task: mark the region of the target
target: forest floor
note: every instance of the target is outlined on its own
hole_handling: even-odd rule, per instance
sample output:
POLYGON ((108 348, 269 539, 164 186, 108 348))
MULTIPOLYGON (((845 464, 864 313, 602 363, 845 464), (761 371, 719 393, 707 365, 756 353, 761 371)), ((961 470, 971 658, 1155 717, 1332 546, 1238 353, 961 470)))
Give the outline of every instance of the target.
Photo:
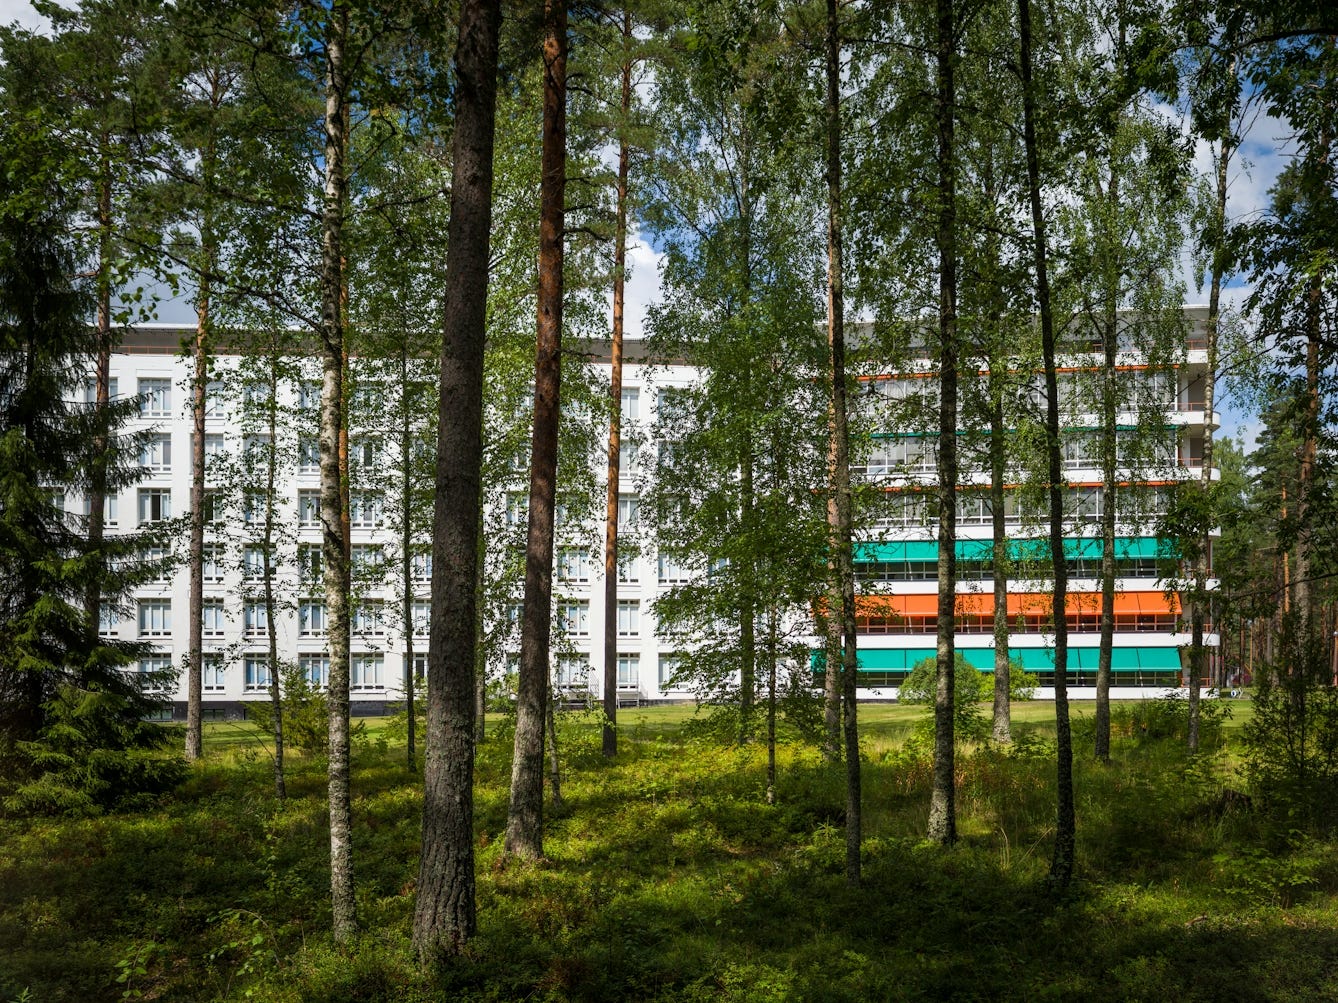
POLYGON ((925 843, 930 770, 913 707, 860 706, 864 753, 863 884, 854 890, 844 880, 843 769, 824 765, 816 748, 783 730, 775 805, 765 803, 765 744, 736 745, 697 723, 692 707, 624 708, 617 761, 605 762, 592 716, 562 715, 563 807, 546 812, 546 862, 527 866, 502 859, 512 734, 498 715, 478 753, 476 809, 479 933, 465 957, 439 973, 420 974, 408 952, 420 832, 421 778, 406 771, 404 742, 386 721, 370 722, 354 751, 355 870, 361 935, 343 952, 330 943, 324 767, 318 756, 292 756, 287 801, 274 799, 269 753, 249 726, 210 725, 205 758, 179 793, 139 808, 87 819, 0 820, 0 1002, 116 1000, 408 1001, 421 1000, 1042 1000, 1309 1001, 1338 1000, 1338 843, 1309 837, 1221 792, 1244 787, 1233 766, 1246 705, 1237 703, 1215 750, 1189 760, 1176 740, 1149 737, 1128 708, 1119 711, 1112 763, 1099 765, 1090 754, 1090 705, 1075 704, 1078 878, 1062 893, 1046 885, 1054 826, 1053 704, 1016 705, 1013 749, 963 748, 957 764, 959 842, 948 850, 925 843))

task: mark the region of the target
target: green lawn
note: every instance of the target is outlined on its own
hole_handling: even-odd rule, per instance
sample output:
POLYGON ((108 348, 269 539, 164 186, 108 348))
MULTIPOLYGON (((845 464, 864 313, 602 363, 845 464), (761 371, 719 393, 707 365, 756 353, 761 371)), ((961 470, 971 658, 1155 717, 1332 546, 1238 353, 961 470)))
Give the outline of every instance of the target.
MULTIPOLYGON (((336 951, 328 939, 324 773, 319 759, 293 757, 286 803, 275 802, 265 743, 244 726, 211 724, 205 761, 174 798, 101 819, 0 821, 0 1001, 143 999, 172 1000, 1070 1000, 1338 1000, 1338 859, 1334 844, 1296 836, 1259 813, 1217 810, 1222 785, 1239 786, 1221 750, 1187 762, 1177 743, 1120 737, 1110 766, 1087 756, 1082 721, 1091 706, 1076 703, 1079 881, 1058 895, 1045 884, 1053 826, 1052 703, 1015 706, 1018 741, 1015 751, 963 750, 957 767, 960 843, 946 850, 923 843, 930 764, 911 737, 923 710, 864 704, 864 884, 851 890, 842 875, 844 804, 841 770, 824 765, 814 747, 789 738, 781 745, 777 804, 765 804, 765 747, 728 744, 692 723, 692 707, 623 708, 618 761, 604 762, 593 718, 567 714, 560 724, 565 804, 547 818, 547 861, 538 866, 510 863, 501 856, 510 762, 509 730, 495 717, 479 754, 476 837, 480 933, 467 956, 444 973, 420 974, 407 954, 419 838, 420 787, 386 721, 371 721, 355 752, 356 877, 362 936, 348 952, 336 951)), ((1225 740, 1230 751, 1244 708, 1239 702, 1225 740)))

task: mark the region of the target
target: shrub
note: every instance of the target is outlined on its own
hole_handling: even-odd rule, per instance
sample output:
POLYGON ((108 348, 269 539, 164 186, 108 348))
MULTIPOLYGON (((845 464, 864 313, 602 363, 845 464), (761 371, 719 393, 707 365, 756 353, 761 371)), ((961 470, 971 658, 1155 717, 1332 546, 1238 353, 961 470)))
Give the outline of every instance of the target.
MULTIPOLYGON (((955 656, 954 691, 954 726, 957 737, 972 740, 985 740, 988 731, 986 719, 978 706, 981 701, 991 699, 993 691, 993 674, 979 670, 967 662, 963 654, 958 651, 955 656)), ((926 658, 915 665, 899 690, 899 702, 913 704, 933 704, 937 688, 937 664, 935 658, 926 658)), ((1026 673, 1018 661, 1012 660, 1010 664, 1010 697, 1015 700, 1030 700, 1035 688, 1036 676, 1026 673)))

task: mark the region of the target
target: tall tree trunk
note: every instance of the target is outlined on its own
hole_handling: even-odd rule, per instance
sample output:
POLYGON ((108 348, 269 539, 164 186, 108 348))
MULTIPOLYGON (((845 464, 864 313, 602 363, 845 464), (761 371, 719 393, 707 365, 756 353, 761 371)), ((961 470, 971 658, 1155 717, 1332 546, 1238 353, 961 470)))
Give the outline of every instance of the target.
POLYGON ((208 345, 211 281, 208 274, 213 268, 207 265, 205 274, 201 276, 196 304, 197 324, 193 347, 194 370, 192 387, 191 508, 189 551, 189 621, 186 734, 185 739, 185 757, 192 762, 202 757, 203 566, 204 532, 206 399, 208 379, 208 345))
POLYGON ((410 772, 416 772, 416 692, 413 609, 414 593, 412 561, 413 523, 413 485, 411 473, 411 436, 409 380, 409 357, 407 341, 401 347, 400 365, 401 399, 401 482, 400 487, 402 522, 400 546, 401 554, 401 582, 403 597, 402 619, 405 625, 405 653, 406 665, 405 682, 407 729, 406 765, 410 772))
POLYGON ((269 689, 273 721, 272 734, 274 744, 273 767, 276 798, 286 799, 283 722, 275 607, 273 559, 277 462, 277 443, 278 345, 272 343, 270 347, 266 409, 267 417, 268 446, 266 460, 265 507, 262 549, 263 571, 263 588, 268 644, 269 689))
POLYGON ((618 493, 620 472, 621 400, 622 394, 624 311, 629 161, 628 131, 631 102, 631 69, 632 20, 630 5, 623 9, 621 85, 618 168, 616 200, 612 317, 611 376, 606 509, 606 537, 604 571, 605 597, 603 691, 604 724, 602 731, 603 754, 610 759, 617 754, 617 637, 616 624, 618 568, 618 493))
POLYGON ((776 759, 777 690, 777 619, 775 604, 768 606, 767 615, 766 654, 767 666, 767 762, 765 799, 768 804, 774 804, 776 796, 777 764, 776 759))
MULTIPOLYGON (((1206 334, 1207 342, 1204 405, 1204 442, 1202 454, 1201 485, 1205 492, 1211 491, 1214 436, 1212 418, 1215 401, 1215 384, 1218 361, 1218 343, 1221 289, 1225 275, 1225 242, 1227 186, 1232 148, 1228 137, 1221 140, 1217 153, 1212 260, 1206 334)), ((1212 519, 1203 524, 1196 560, 1191 612, 1190 691, 1187 745, 1191 753, 1198 752, 1200 736, 1200 705, 1197 680, 1201 678, 1204 654, 1205 613, 1208 602, 1207 583, 1210 566, 1212 519)), ((1219 685, 1225 685, 1226 680, 1219 680, 1219 685)), ((1221 625, 1219 624, 1219 651, 1221 625)))
POLYGON ((832 716, 830 661, 839 650, 845 703, 846 809, 846 875, 849 885, 858 885, 862 875, 860 854, 862 838, 861 779, 855 696, 858 669, 852 531, 852 497, 850 479, 843 275, 843 207, 841 154, 840 61, 841 48, 838 0, 828 0, 826 11, 825 62, 826 87, 826 173, 828 201, 828 332, 831 391, 828 462, 828 533, 834 579, 830 593, 831 634, 839 632, 837 644, 828 644, 828 726, 832 716))
POLYGON ((1038 149, 1036 136, 1030 0, 1019 0, 1019 35, 1028 189, 1033 231, 1033 251, 1047 397, 1046 436, 1047 441, 1050 551, 1054 577, 1052 613, 1054 636, 1056 734, 1057 738, 1057 825, 1050 879, 1057 887, 1066 887, 1072 879, 1075 848, 1075 816, 1072 769, 1072 745, 1067 694, 1067 571, 1064 552, 1063 491, 1056 364, 1056 345, 1047 268, 1046 228, 1041 193, 1038 149))
POLYGON ((956 840, 955 812, 954 747, 956 543, 958 351, 956 270, 955 159, 954 133, 955 91, 954 80, 955 36, 953 0, 937 0, 937 98, 936 107, 939 168, 936 241, 939 257, 940 396, 938 450, 938 554, 937 685, 934 710, 935 732, 932 786, 928 826, 928 838, 943 845, 956 840))
POLYGON ((423 834, 413 931, 413 949, 425 967, 460 952, 476 929, 473 841, 473 797, 478 560, 482 511, 481 483, 483 370, 491 222, 498 38, 501 17, 499 0, 463 0, 455 58, 456 85, 451 194, 440 366, 433 544, 423 834))
POLYGON ((995 743, 1006 744, 1011 743, 1011 686, 1010 633, 1008 615, 1008 590, 1010 561, 1005 503, 1006 455, 1006 431, 1003 398, 1007 366, 1003 359, 991 357, 989 378, 991 399, 989 452, 991 476, 992 546, 994 617, 993 621, 994 665, 992 719, 992 736, 995 743))
POLYGON ((349 17, 347 8, 337 1, 328 17, 326 45, 325 172, 322 219, 323 232, 321 270, 323 376, 319 443, 321 478, 321 514, 330 665, 328 689, 329 723, 328 787, 333 932, 337 943, 347 943, 356 931, 352 854, 349 728, 350 616, 350 574, 345 525, 345 487, 341 482, 341 441, 345 441, 343 267, 342 235, 347 201, 346 154, 347 140, 345 56, 349 17))
POLYGON ((549 781, 553 810, 561 810, 563 806, 561 786, 561 773, 556 724, 555 701, 549 698, 546 702, 546 728, 547 760, 549 771, 549 781))
POLYGON ((560 395, 563 271, 564 191, 565 187, 567 19, 566 0, 545 0, 544 81, 541 165, 538 318, 533 430, 520 669, 513 765, 505 849, 510 854, 530 858, 543 857, 543 775, 545 706, 548 696, 554 523, 560 395))
MULTIPOLYGON (((97 217, 98 255, 96 271, 96 308, 97 352, 95 367, 95 406, 99 415, 98 428, 93 444, 94 457, 89 474, 88 552, 97 555, 102 553, 105 530, 105 506, 107 495, 107 461, 110 444, 110 430, 107 416, 110 400, 110 358, 112 346, 111 277, 113 246, 112 174, 109 135, 104 132, 99 136, 99 170, 97 182, 97 217)), ((89 579, 85 594, 84 608, 89 630, 96 637, 100 626, 102 578, 105 570, 99 557, 99 566, 89 579)))
MULTIPOLYGON (((1116 265, 1107 261, 1108 271, 1104 305, 1103 358, 1101 395, 1102 431, 1101 439, 1102 487, 1101 539, 1102 543, 1101 578, 1102 592, 1094 725, 1094 754, 1099 761, 1108 762, 1110 751, 1110 692, 1113 646, 1116 572, 1115 555, 1117 460, 1117 374, 1118 327, 1116 265)), ((1110 187, 1111 217, 1115 218, 1118 205, 1118 175, 1112 154, 1110 187)))

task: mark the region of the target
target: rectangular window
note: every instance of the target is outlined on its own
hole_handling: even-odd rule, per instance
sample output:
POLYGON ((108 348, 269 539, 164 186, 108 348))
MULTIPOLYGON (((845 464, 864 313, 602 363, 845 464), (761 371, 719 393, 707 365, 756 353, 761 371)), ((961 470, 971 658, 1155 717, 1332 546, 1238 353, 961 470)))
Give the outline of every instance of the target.
POLYGON ((624 386, 621 390, 621 417, 624 422, 636 422, 640 420, 640 388, 624 386))
POLYGON ((619 600, 617 606, 617 636, 622 637, 636 637, 640 636, 639 600, 619 600))
POLYGON ((527 525, 528 511, 528 495, 517 492, 507 494, 505 518, 507 527, 523 527, 527 525))
POLYGON ((588 601, 563 603, 559 608, 559 612, 564 632, 573 637, 589 637, 589 617, 590 605, 588 601))
POLYGON ((270 436, 266 434, 253 434, 244 436, 242 446, 242 459, 245 465, 252 469, 258 469, 268 463, 271 450, 271 443, 270 436))
POLYGON ((657 392, 657 421, 662 426, 674 426, 683 422, 687 417, 688 394, 686 388, 663 388, 657 392))
POLYGON ((209 380, 206 386, 205 411, 206 418, 219 418, 224 417, 224 386, 222 380, 209 380))
POLYGON ((558 687, 570 689, 588 686, 590 669, 588 656, 584 654, 563 655, 558 658, 556 683, 558 687))
POLYGON ((210 600, 204 602, 202 608, 202 635, 207 638, 220 638, 226 635, 226 616, 225 605, 222 601, 210 600))
POLYGON ((350 520, 352 528, 362 528, 369 529, 381 527, 383 520, 383 501, 380 495, 374 494, 353 494, 350 498, 350 520))
POLYGON ((681 655, 674 653, 669 654, 660 654, 658 661, 658 683, 661 690, 678 687, 673 679, 679 670, 681 663, 681 655))
POLYGON ((304 380, 299 384, 299 407, 305 410, 317 411, 320 407, 322 386, 321 381, 304 380))
POLYGON ((618 583, 623 584, 634 584, 639 582, 639 567, 636 559, 620 549, 618 560, 618 583))
POLYGON ((207 433, 204 437, 204 452, 207 465, 210 460, 217 460, 225 455, 225 436, 220 433, 207 433))
POLYGON ((267 612, 265 604, 248 602, 244 606, 244 633, 247 638, 267 637, 269 632, 267 612))
POLYGON ((621 689, 635 689, 639 684, 639 654, 621 653, 617 657, 617 686, 621 689))
POLYGON ((140 561, 145 573, 152 575, 147 581, 158 584, 169 582, 172 568, 170 557, 170 549, 165 546, 151 546, 140 549, 140 561))
POLYGON ((382 447, 379 439, 368 437, 359 437, 350 442, 350 460, 351 464, 365 471, 377 470, 381 463, 382 447))
POLYGON ((100 604, 99 627, 99 634, 103 636, 114 636, 117 632, 120 618, 116 609, 105 601, 100 604))
MULTIPOLYGON (((97 382, 96 377, 91 377, 84 383, 84 403, 89 404, 97 404, 97 382)), ((109 400, 115 400, 118 396, 118 379, 115 377, 111 377, 108 384, 109 394, 109 400)))
MULTIPOLYGON (((113 493, 104 496, 104 527, 113 527, 118 525, 119 519, 119 497, 113 493)), ((85 517, 91 516, 91 499, 85 496, 80 504, 79 511, 85 517)))
POLYGON ((677 554, 671 551, 661 551, 658 556, 657 565, 658 584, 667 586, 685 583, 691 580, 691 573, 685 563, 681 554, 677 554))
POLYGON ((414 600, 411 608, 412 618, 412 630, 415 637, 426 637, 430 635, 430 612, 431 606, 430 601, 414 600))
POLYGON ((265 556, 263 547, 259 545, 247 545, 243 553, 243 579, 250 581, 260 581, 264 579, 265 563, 265 556))
POLYGON ((138 629, 140 637, 162 637, 171 635, 172 627, 171 605, 170 600, 145 600, 138 603, 138 629))
POLYGON ((202 675, 202 689, 207 692, 217 692, 226 689, 226 678, 225 663, 222 655, 204 655, 201 663, 202 675))
POLYGON ((354 574, 367 576, 379 573, 383 560, 382 546, 376 544, 356 544, 351 547, 351 569, 354 574))
POLYGON ((243 522, 247 525, 259 525, 263 523, 265 518, 265 497, 262 492, 248 490, 243 493, 242 505, 243 511, 243 522))
POLYGON ((620 445, 620 475, 631 477, 637 475, 640 471, 640 457, 641 451, 639 443, 635 441, 622 441, 620 445))
POLYGON ((270 684, 270 675, 268 658, 262 655, 249 655, 244 658, 244 690, 251 692, 262 691, 268 688, 270 684))
POLYGON ((320 637, 325 635, 327 628, 325 602, 317 599, 302 599, 299 604, 299 637, 320 637))
POLYGON ((139 465, 151 471, 162 472, 170 471, 172 462, 171 435, 165 433, 152 435, 142 443, 139 458, 139 465))
POLYGON ((168 378, 139 378, 138 383, 138 394, 140 398, 140 417, 172 417, 172 381, 168 378))
POLYGON ((141 688, 148 692, 164 692, 167 688, 174 673, 174 665, 171 657, 166 655, 154 655, 139 659, 138 670, 141 688))
POLYGON ((171 492, 167 489, 145 489, 141 488, 138 492, 138 519, 141 524, 167 520, 171 518, 171 492))
POLYGON ((299 581, 304 584, 313 585, 323 582, 323 551, 321 545, 309 544, 302 544, 298 549, 299 581))
POLYGON ((618 521, 620 528, 635 529, 639 521, 639 495, 619 495, 618 502, 618 521))
POLYGON ((587 583, 590 579, 592 562, 583 548, 564 547, 557 550, 557 577, 559 581, 574 583, 587 583))
POLYGON ((206 527, 218 528, 223 523, 225 505, 221 493, 217 490, 207 489, 202 500, 202 520, 206 527))
POLYGON ((383 603, 378 600, 366 600, 357 605, 353 611, 351 621, 351 633, 364 637, 385 637, 386 630, 383 603))
POLYGON ((319 474, 320 464, 319 441, 314 437, 304 436, 298 439, 298 474, 319 474))
POLYGON ((328 656, 321 654, 305 654, 299 656, 298 663, 304 677, 310 686, 320 689, 325 689, 328 685, 330 661, 328 656))
POLYGON ((320 492, 316 490, 300 490, 298 494, 298 515, 299 525, 304 528, 311 528, 320 526, 320 492))
POLYGON ((202 579, 205 584, 221 584, 224 579, 225 552, 222 545, 214 544, 204 546, 202 554, 202 579))
POLYGON ((427 582, 431 581, 433 563, 431 553, 420 553, 411 555, 410 562, 411 578, 416 581, 427 582))
POLYGON ((268 385, 264 381, 256 380, 249 380, 244 383, 242 393, 243 404, 247 409, 270 403, 271 396, 268 385))
POLYGON ((379 690, 384 689, 383 678, 383 654, 356 654, 352 656, 350 668, 350 689, 356 691, 379 690))

